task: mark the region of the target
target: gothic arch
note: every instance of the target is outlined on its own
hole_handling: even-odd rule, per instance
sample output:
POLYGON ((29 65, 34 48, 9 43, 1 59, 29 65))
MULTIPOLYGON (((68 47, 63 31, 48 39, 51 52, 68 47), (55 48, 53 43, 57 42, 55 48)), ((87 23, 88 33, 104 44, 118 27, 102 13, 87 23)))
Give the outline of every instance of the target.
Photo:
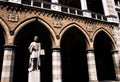
POLYGON ((12 42, 14 43, 14 41, 16 37, 16 36, 23 27, 24 29, 24 26, 28 24, 37 20, 37 21, 45 26, 49 31, 51 35, 50 35, 52 42, 52 47, 55 43, 55 37, 56 35, 54 31, 50 25, 42 19, 41 19, 37 17, 33 17, 29 18, 20 23, 14 30, 14 37, 12 42))
POLYGON ((106 30, 105 29, 101 27, 102 28, 100 28, 94 32, 93 39, 92 37, 93 41, 94 50, 95 58, 96 66, 98 79, 99 81, 110 80, 115 80, 116 77, 115 74, 114 62, 112 61, 114 61, 112 56, 113 52, 111 51, 116 50, 115 42, 113 37, 112 37, 111 33, 106 30))
POLYGON ((4 21, 4 20, 0 18, 0 23, 3 28, 2 27, 5 40, 5 44, 6 43, 8 42, 9 32, 10 31, 8 26, 7 25, 4 21))
POLYGON ((36 35, 40 38, 39 40, 41 43, 41 48, 44 49, 45 49, 45 56, 41 56, 41 64, 42 66, 40 67, 41 71, 41 81, 43 82, 44 80, 49 80, 49 82, 51 82, 52 77, 50 75, 52 75, 52 62, 51 64, 52 58, 52 54, 51 56, 52 49, 51 49, 54 43, 55 43, 55 39, 54 38, 55 34, 53 30, 50 25, 43 20, 37 17, 33 17, 28 19, 27 19, 20 23, 13 31, 14 31, 14 35, 13 40, 14 44, 17 45, 15 57, 15 64, 14 69, 15 67, 13 77, 13 82, 16 82, 18 77, 19 77, 18 72, 21 74, 25 74, 24 75, 20 77, 22 78, 20 80, 23 82, 27 82, 28 80, 28 75, 27 71, 28 73, 29 61, 29 57, 30 57, 28 49, 29 45, 32 40, 32 37, 36 35), (48 79, 45 79, 45 76, 47 74, 49 75, 47 76, 46 77, 48 79), (19 67, 21 67, 21 69, 19 72, 19 67), (22 62, 21 60, 22 58, 22 62), (46 67, 47 66, 49 67, 46 67))
POLYGON ((66 25, 61 31, 59 35, 60 35, 60 41, 61 43, 61 39, 63 35, 69 28, 74 27, 81 31, 85 36, 86 38, 87 47, 89 50, 90 46, 90 39, 88 34, 85 30, 85 29, 82 28, 82 27, 75 23, 71 23, 71 24, 66 25))
POLYGON ((116 50, 117 49, 116 42, 114 38, 111 34, 112 33, 110 33, 105 29, 102 27, 98 29, 93 33, 92 40, 94 43, 95 39, 95 38, 98 33, 102 31, 108 35, 111 40, 112 44, 113 51, 114 50, 116 50))
POLYGON ((75 78, 78 81, 88 82, 89 79, 88 74, 88 67, 87 63, 86 50, 87 49, 89 48, 90 44, 89 38, 87 34, 83 28, 78 25, 74 23, 72 23, 63 28, 61 32, 60 33, 60 37, 61 35, 60 39, 61 55, 62 71, 62 80, 63 82, 70 81, 74 81, 75 78), (71 74, 68 73, 72 72, 71 73, 71 74))

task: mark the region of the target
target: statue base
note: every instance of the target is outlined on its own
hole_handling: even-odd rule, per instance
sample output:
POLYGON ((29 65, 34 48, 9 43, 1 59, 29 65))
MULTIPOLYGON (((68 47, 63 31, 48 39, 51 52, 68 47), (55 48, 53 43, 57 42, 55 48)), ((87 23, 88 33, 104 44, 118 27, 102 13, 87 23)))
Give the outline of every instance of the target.
POLYGON ((30 71, 28 75, 29 75, 28 78, 28 82, 40 82, 40 70, 35 70, 37 71, 30 71))

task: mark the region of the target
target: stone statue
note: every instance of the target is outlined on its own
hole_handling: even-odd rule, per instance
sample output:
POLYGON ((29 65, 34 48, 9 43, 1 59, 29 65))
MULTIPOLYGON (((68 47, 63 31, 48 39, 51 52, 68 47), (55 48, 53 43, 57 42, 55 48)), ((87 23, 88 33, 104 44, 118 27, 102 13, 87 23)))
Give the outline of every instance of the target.
POLYGON ((28 49, 29 49, 30 55, 29 63, 29 67, 28 71, 32 71, 39 70, 38 67, 39 67, 41 63, 40 62, 40 54, 41 48, 41 44, 42 43, 38 42, 39 37, 38 39, 38 36, 34 36, 34 41, 30 43, 30 45, 28 49))

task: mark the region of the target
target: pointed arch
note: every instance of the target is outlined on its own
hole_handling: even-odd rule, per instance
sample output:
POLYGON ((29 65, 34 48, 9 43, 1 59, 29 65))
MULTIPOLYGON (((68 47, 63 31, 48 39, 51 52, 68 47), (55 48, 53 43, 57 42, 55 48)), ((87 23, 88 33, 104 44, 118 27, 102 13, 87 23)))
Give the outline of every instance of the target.
POLYGON ((100 27, 102 28, 100 28, 94 32, 93 38, 94 48, 95 59, 97 72, 98 80, 101 81, 106 80, 110 81, 108 80, 112 80, 114 81, 116 77, 115 74, 114 62, 112 61, 114 61, 112 55, 113 54, 112 51, 115 50, 116 50, 115 43, 114 39, 111 33, 104 28, 100 27))
POLYGON ((111 39, 112 45, 113 50, 116 50, 117 49, 116 44, 116 42, 114 38, 111 33, 110 33, 105 29, 102 27, 98 29, 93 33, 92 40, 94 43, 95 39, 95 38, 98 33, 102 31, 111 39))
POLYGON ((37 21, 42 24, 47 28, 50 33, 51 40, 54 40, 52 41, 53 43, 51 44, 55 44, 55 39, 56 33, 55 32, 49 24, 44 20, 40 18, 36 17, 33 17, 29 18, 21 22, 14 30, 14 37, 12 42, 14 43, 14 41, 16 37, 16 36, 21 29, 25 27, 24 26, 31 23, 35 21, 37 21))
POLYGON ((75 23, 71 23, 71 24, 66 25, 61 31, 59 35, 60 35, 60 41, 61 43, 61 39, 64 33, 69 29, 73 27, 74 27, 81 31, 85 36, 86 41, 88 50, 90 47, 90 39, 88 34, 85 30, 85 29, 82 28, 82 27, 75 23))
POLYGON ((18 80, 17 78, 19 77, 18 71, 21 74, 25 74, 22 76, 21 77, 20 81, 24 82, 28 82, 29 78, 28 80, 28 73, 29 63, 30 53, 28 49, 29 46, 32 41, 34 36, 37 35, 39 37, 39 41, 41 44, 41 49, 44 49, 45 51, 45 56, 41 56, 41 65, 42 65, 40 69, 41 69, 41 81, 46 80, 49 82, 50 82, 52 81, 52 77, 48 75, 52 75, 52 61, 51 63, 52 59, 52 43, 55 42, 51 40, 54 40, 54 36, 55 34, 50 25, 43 20, 37 17, 34 17, 27 19, 19 24, 14 30, 14 41, 13 41, 15 45, 17 45, 15 57, 16 61, 15 59, 14 73, 13 75, 14 79, 13 77, 13 82, 19 81, 18 80), (19 67, 21 67, 21 70, 19 70, 19 67), (45 77, 46 73, 48 76, 45 77), (22 62, 21 60, 22 58, 22 62))
POLYGON ((74 81, 75 78, 78 81, 88 82, 89 78, 88 75, 88 71, 87 58, 86 51, 89 46, 89 37, 87 37, 87 34, 83 28, 78 25, 74 23, 73 23, 71 24, 70 24, 65 27, 61 30, 60 36, 61 36, 60 38, 61 42, 60 40, 61 54, 62 74, 62 80, 63 82, 66 81, 74 81), (69 74, 70 71, 73 74, 69 74))

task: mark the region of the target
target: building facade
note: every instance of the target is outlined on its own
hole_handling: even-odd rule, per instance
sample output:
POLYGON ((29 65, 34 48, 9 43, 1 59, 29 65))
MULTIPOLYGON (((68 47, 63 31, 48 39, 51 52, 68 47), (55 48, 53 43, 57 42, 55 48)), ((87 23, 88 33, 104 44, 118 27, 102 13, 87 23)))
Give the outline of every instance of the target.
POLYGON ((28 67, 30 54, 28 50, 29 44, 33 41, 33 37, 37 35, 41 44, 43 49, 45 49, 45 55, 41 57, 41 68, 40 66, 41 74, 41 82, 72 82, 76 81, 83 82, 120 82, 120 42, 120 28, 119 24, 120 14, 120 0, 0 0, 0 70, 1 82, 28 82, 28 67))

